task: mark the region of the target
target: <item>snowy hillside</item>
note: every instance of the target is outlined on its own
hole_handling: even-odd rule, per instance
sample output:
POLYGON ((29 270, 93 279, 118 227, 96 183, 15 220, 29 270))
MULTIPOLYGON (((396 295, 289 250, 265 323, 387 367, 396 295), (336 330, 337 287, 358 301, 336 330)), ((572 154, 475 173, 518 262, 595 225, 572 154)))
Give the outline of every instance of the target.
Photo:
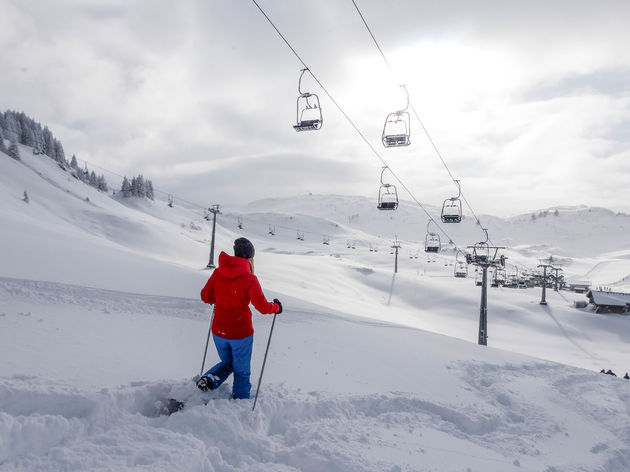
MULTIPOLYGON (((253 413, 251 401, 228 401, 231 384, 206 394, 197 393, 189 378, 199 373, 211 310, 197 298, 207 276, 210 228, 199 209, 160 201, 113 198, 76 180, 51 160, 21 148, 22 162, 0 154, 0 356, 0 471, 102 470, 271 471, 625 471, 630 470, 630 381, 598 373, 603 367, 621 374, 630 369, 630 318, 622 316, 601 316, 572 306, 583 295, 548 291, 549 306, 539 306, 540 289, 489 288, 489 347, 476 345, 480 292, 471 278, 453 278, 454 253, 449 251, 427 257, 423 250, 426 221, 415 206, 404 203, 394 215, 379 213, 368 198, 305 195, 291 199, 257 201, 245 207, 224 207, 217 224, 217 251, 230 251, 233 239, 245 235, 256 245, 256 269, 267 298, 280 297, 287 312, 277 316, 259 402, 253 413), (170 397, 188 399, 188 407, 172 416, 158 416, 160 402, 170 397), (396 233, 403 244, 395 276, 389 246, 396 233), (330 246, 322 244, 322 235, 330 235, 330 246), (22 201, 23 190, 29 191, 29 204, 22 201)), ((560 209, 558 214, 532 220, 528 215, 504 220, 484 216, 495 243, 508 242, 510 259, 532 267, 541 255, 557 254, 567 261, 566 272, 604 284, 630 285, 630 250, 627 246, 628 217, 598 210, 560 209)), ((252 379, 255 390, 273 317, 256 314, 252 379)), ((448 232, 463 247, 484 238, 470 219, 448 232)), ((211 346, 206 366, 218 360, 211 346)))

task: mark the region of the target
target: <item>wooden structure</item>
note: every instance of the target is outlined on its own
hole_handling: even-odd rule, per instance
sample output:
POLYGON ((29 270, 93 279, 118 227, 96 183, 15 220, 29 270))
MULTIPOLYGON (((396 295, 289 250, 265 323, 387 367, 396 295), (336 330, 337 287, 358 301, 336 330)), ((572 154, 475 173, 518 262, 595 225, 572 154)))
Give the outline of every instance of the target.
POLYGON ((591 281, 570 281, 569 283, 568 281, 568 286, 569 290, 578 293, 585 293, 589 291, 591 285, 591 281))
POLYGON ((597 313, 626 313, 630 312, 630 293, 594 290, 589 290, 586 295, 590 302, 594 307, 594 311, 597 313))

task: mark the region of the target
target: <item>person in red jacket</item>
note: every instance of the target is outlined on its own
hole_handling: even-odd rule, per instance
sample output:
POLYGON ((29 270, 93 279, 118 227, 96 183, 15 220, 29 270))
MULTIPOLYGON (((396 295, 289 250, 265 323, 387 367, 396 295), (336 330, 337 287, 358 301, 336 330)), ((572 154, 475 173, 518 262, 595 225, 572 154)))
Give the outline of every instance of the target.
POLYGON ((254 259, 255 248, 247 238, 239 238, 234 241, 234 257, 222 252, 219 256, 219 265, 201 291, 201 299, 206 303, 215 305, 211 330, 220 361, 198 379, 197 386, 203 391, 216 389, 234 372, 232 398, 245 399, 251 397, 250 368, 253 340, 252 314, 249 307, 250 301, 261 314, 278 314, 282 312, 282 305, 278 299, 268 302, 263 293, 258 279, 254 274, 254 259))

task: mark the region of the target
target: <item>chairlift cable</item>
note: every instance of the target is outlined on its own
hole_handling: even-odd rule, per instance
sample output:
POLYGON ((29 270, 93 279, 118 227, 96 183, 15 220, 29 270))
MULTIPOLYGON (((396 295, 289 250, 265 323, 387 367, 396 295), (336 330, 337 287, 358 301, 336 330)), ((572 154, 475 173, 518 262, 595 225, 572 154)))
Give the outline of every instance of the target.
POLYGON ((437 222, 428 211, 405 184, 391 168, 353 121, 309 67, 262 8, 256 0, 251 0, 261 13, 293 53, 299 61, 308 71, 315 81, 320 87, 335 106, 346 119, 384 166, 387 166, 394 177, 410 196, 415 203, 421 208, 430 220, 434 222, 439 229, 457 249, 457 246, 454 241, 442 227, 437 222))
MULTIPOLYGON (((176 195, 173 193, 164 191, 154 187, 154 193, 173 197, 177 201, 185 203, 191 206, 195 209, 200 209, 201 211, 199 214, 202 219, 204 216, 204 212, 208 207, 195 202, 193 202, 176 195)), ((95 168, 117 177, 124 179, 125 176, 96 164, 85 160, 86 164, 91 168, 95 168)), ((251 224, 262 225, 268 225, 268 223, 249 218, 245 218, 237 215, 237 218, 241 218, 242 222, 247 222, 251 224)), ((272 225, 277 229, 287 230, 292 232, 297 231, 297 228, 278 225, 272 225)), ((300 230, 301 233, 322 236, 328 236, 330 242, 330 235, 325 235, 318 232, 300 230)), ((385 242, 389 242, 389 239, 381 236, 376 236, 376 238, 385 242)))
MULTIPOLYGON (((456 180, 445 161, 439 150, 412 103, 409 102, 409 106, 438 157, 452 180, 456 183, 456 180)), ((393 77, 395 77, 394 70, 383 51, 355 0, 351 0, 355 8, 372 39, 375 45, 393 77)), ((483 227, 478 217, 470 204, 460 189, 461 195, 479 226, 483 227)), ((407 95, 408 102, 410 99, 408 93, 407 95)))

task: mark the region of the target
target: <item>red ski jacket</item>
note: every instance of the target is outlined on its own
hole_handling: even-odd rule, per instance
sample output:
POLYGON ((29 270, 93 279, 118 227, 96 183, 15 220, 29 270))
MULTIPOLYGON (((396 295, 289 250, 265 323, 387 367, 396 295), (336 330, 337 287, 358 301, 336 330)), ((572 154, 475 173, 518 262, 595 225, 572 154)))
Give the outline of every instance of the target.
POLYGON ((221 252, 219 256, 219 265, 201 291, 201 299, 206 303, 215 305, 212 327, 212 333, 223 338, 234 339, 240 339, 253 335, 252 314, 249 307, 250 301, 261 314, 273 314, 279 312, 279 305, 266 300, 257 277, 251 273, 250 265, 248 260, 221 252))

